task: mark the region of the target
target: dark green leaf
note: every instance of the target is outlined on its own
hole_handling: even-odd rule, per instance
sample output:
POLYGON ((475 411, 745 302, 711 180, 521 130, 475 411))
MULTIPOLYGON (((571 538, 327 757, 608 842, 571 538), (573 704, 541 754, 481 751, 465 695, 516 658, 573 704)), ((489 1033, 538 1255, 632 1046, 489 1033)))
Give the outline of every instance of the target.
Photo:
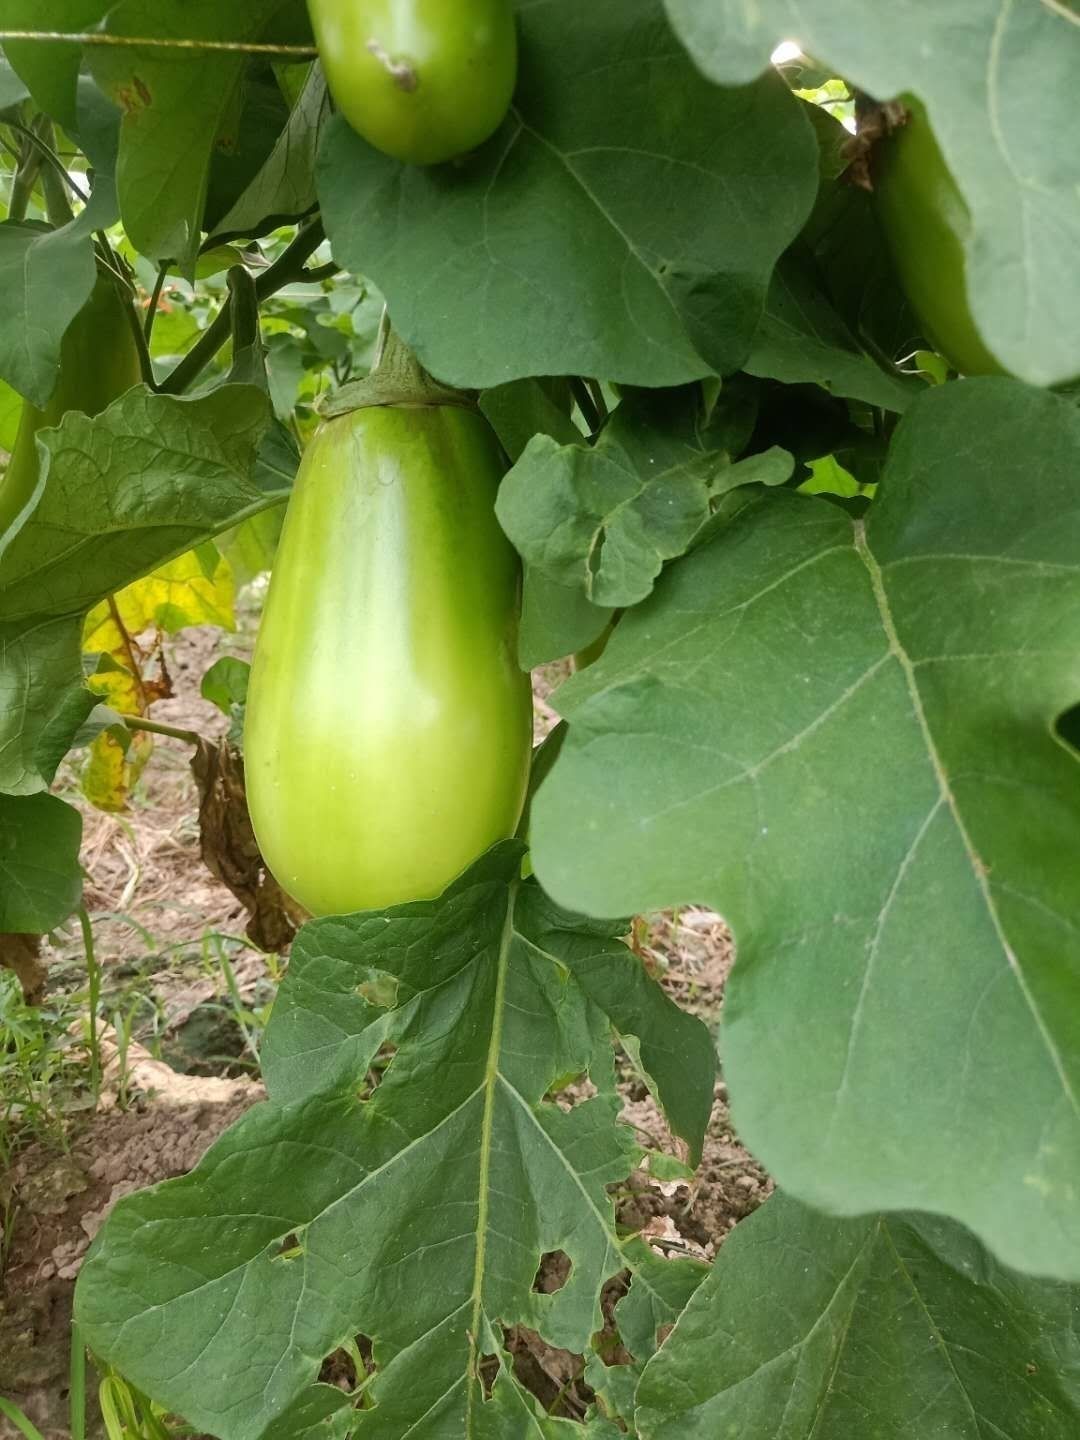
POLYGON ((289 120, 290 108, 268 63, 253 59, 245 69, 237 95, 236 113, 228 118, 219 131, 212 159, 202 225, 205 230, 216 233, 224 216, 256 182, 281 141, 289 120))
POLYGON ((1080 764, 1053 734, 1054 719, 1080 696, 1080 416, 1069 402, 1006 380, 963 381, 926 391, 901 422, 865 526, 828 502, 781 491, 747 496, 712 541, 668 569, 652 597, 622 618, 602 659, 561 689, 555 703, 571 722, 568 739, 532 810, 533 861, 541 881, 563 902, 593 913, 634 912, 691 900, 712 904, 732 921, 741 951, 726 997, 722 1053, 741 1135, 788 1190, 836 1212, 919 1207, 955 1216, 1016 1267, 1080 1278, 1080 947, 1080 897, 1073 858, 1080 852, 1080 764))
POLYGON ((1060 143, 1073 127, 1074 76, 1080 44, 1075 18, 1053 4, 1001 8, 984 0, 954 0, 916 14, 906 5, 867 6, 857 0, 761 0, 750 7, 744 0, 664 0, 673 23, 702 70, 722 85, 744 84, 768 66, 770 52, 780 40, 794 36, 805 50, 864 91, 883 100, 911 91, 924 101, 946 160, 972 213, 973 232, 968 254, 968 284, 974 317, 990 349, 1012 372, 1038 385, 1067 380, 1080 373, 1080 287, 1076 285, 1075 257, 1080 249, 1080 148, 1060 143))
POLYGON ((570 416, 571 407, 568 386, 562 379, 521 379, 484 391, 479 398, 479 407, 494 430, 512 463, 519 459, 533 436, 540 434, 549 436, 564 445, 580 442, 582 437, 570 416))
POLYGON ((0 933, 44 933, 64 921, 80 903, 82 882, 79 854, 82 832, 82 815, 54 796, 42 794, 16 797, 0 794, 0 933))
POLYGON ((712 87, 697 74, 667 27, 659 0, 536 0, 518 7, 522 54, 514 110, 494 139, 457 166, 425 169, 400 165, 366 145, 339 116, 326 128, 317 175, 321 204, 336 258, 342 265, 372 276, 388 299, 395 326, 439 380, 481 389, 527 375, 577 374, 652 386, 672 385, 741 366, 759 319, 772 266, 808 215, 817 181, 817 147, 803 108, 776 76, 739 90, 712 87), (753 164, 747 165, 746 136, 754 135, 753 164))
POLYGON ((266 161, 237 200, 215 226, 216 235, 260 237, 289 220, 294 220, 309 213, 317 204, 314 169, 321 130, 331 111, 322 68, 316 64, 310 67, 307 78, 285 126, 266 161))
POLYGON ((987 1440, 1071 1440, 1080 1430, 1080 1371, 1077 1360, 1080 1289, 1055 1282, 1026 1278, 996 1263, 963 1229, 943 1219, 912 1214, 831 1220, 778 1193, 733 1231, 707 1281, 696 1292, 664 1347, 648 1365, 638 1391, 636 1419, 642 1440, 715 1440, 722 1436, 781 1436, 788 1440, 987 1440))
POLYGON ((528 670, 583 649, 598 639, 611 621, 612 612, 609 608, 594 605, 580 589, 561 585, 548 579, 543 573, 525 564, 521 624, 519 639, 519 661, 522 668, 528 670))
POLYGON ((763 318, 744 368, 753 375, 780 380, 788 384, 815 382, 837 396, 854 398, 891 411, 902 412, 925 387, 919 382, 883 368, 860 346, 824 292, 814 263, 805 250, 794 249, 783 258, 773 275, 763 318))

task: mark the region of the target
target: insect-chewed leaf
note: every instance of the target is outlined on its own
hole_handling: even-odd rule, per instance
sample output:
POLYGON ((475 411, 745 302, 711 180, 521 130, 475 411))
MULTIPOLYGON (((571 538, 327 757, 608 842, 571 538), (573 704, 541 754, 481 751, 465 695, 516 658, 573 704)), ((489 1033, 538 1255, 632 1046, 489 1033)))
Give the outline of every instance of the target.
POLYGON ((1071 402, 1001 378, 954 383, 923 394, 898 426, 878 495, 863 523, 825 500, 767 490, 747 499, 710 541, 670 567, 649 599, 622 618, 603 657, 559 691, 555 703, 570 723, 566 741, 532 808, 533 861, 542 884, 564 903, 587 912, 639 911, 687 901, 708 902, 731 920, 741 947, 726 998, 722 1050, 736 1120, 743 1138, 789 1191, 838 1213, 918 1207, 958 1218, 1016 1267, 1080 1279, 1080 886, 1080 765, 1054 725, 1080 698, 1080 415, 1071 402))
POLYGON ((225 1440, 256 1440, 282 1409, 310 1397, 322 1358, 354 1334, 370 1337, 376 1376, 367 1389, 375 1409, 356 1413, 354 1433, 392 1437, 562 1436, 566 1424, 542 1416, 505 1367, 487 1396, 481 1360, 502 1351, 504 1325, 526 1324, 558 1346, 583 1352, 602 1323, 600 1296, 605 1279, 625 1267, 639 1271, 648 1296, 636 1304, 645 1344, 676 1315, 671 1299, 616 1234, 608 1185, 625 1177, 639 1155, 630 1133, 617 1125, 611 1029, 632 1036, 674 1128, 698 1151, 711 1102, 713 1059, 708 1031, 663 996, 609 922, 585 921, 558 911, 533 882, 519 883, 521 846, 508 841, 482 858, 438 900, 308 924, 300 934, 266 1039, 264 1065, 270 1099, 220 1139, 193 1174, 119 1203, 79 1278, 78 1315, 90 1345, 157 1398, 225 1440), (541 1256, 558 1249, 570 1259, 570 1277, 554 1294, 532 1289, 541 1256), (598 1093, 569 1108, 544 1097, 561 1078, 587 1072, 598 1093))

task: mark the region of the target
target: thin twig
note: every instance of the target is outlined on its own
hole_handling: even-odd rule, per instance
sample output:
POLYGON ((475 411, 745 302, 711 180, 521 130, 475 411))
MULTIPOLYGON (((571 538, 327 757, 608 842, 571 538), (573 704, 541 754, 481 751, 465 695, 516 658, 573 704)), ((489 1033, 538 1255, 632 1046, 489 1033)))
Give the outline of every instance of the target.
POLYGON ((148 346, 152 336, 153 327, 158 305, 165 281, 168 268, 167 264, 163 264, 160 268, 149 302, 147 313, 144 324, 144 335, 145 340, 148 346))
POLYGON ((85 904, 80 904, 78 913, 84 946, 88 977, 90 1025, 90 1080, 91 1090, 96 1104, 100 1094, 102 1074, 99 1038, 97 1028, 97 1012, 100 1001, 100 991, 101 973, 96 958, 91 920, 85 904))
POLYGON ((180 38, 123 36, 101 32, 69 32, 42 30, 0 30, 0 43, 16 42, 57 43, 125 48, 149 48, 199 52, 217 52, 275 56, 309 60, 317 57, 317 50, 311 46, 233 41, 184 39, 180 38))
POLYGON ((43 159, 47 160, 64 180, 78 199, 85 204, 89 202, 89 195, 71 176, 63 163, 48 144, 31 128, 18 121, 8 119, 4 123, 11 129, 20 134, 39 151, 43 159))
POLYGON ((202 737, 196 732, 169 725, 163 722, 155 721, 141 716, 129 715, 124 715, 123 720, 128 729, 147 732, 177 739, 191 745, 198 745, 202 737))

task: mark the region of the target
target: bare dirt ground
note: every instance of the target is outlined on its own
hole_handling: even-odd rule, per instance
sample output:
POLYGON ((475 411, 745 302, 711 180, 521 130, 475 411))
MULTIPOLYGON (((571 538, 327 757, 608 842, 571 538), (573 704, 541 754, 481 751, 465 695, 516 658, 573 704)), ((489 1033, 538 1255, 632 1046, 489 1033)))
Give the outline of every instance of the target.
MULTIPOLYGON (((84 806, 86 895, 107 994, 115 998, 114 1023, 127 1047, 123 1065, 116 1055, 117 1030, 107 1032, 104 1058, 110 1062, 102 1107, 71 1119, 64 1151, 45 1141, 27 1147, 0 1181, 0 1216, 8 1214, 7 1264, 0 1286, 0 1393, 16 1401, 51 1440, 65 1435, 73 1280, 93 1235, 114 1200, 134 1189, 187 1172, 210 1142, 262 1094, 236 1008, 257 1016, 270 1006, 280 966, 244 942, 244 907, 207 872, 199 857, 196 790, 188 766, 189 746, 162 738, 127 812, 108 816, 84 806)), ((732 1128, 724 1085, 719 1082, 702 1164, 691 1182, 659 1182, 640 1174, 620 1207, 620 1222, 641 1231, 661 1254, 712 1257, 734 1224, 759 1205, 772 1188, 767 1175, 742 1147, 732 1128)), ((716 1030, 733 955, 729 934, 715 913, 692 906, 677 913, 642 917, 634 929, 633 947, 669 994, 716 1030)), ((219 654, 249 654, 253 620, 249 613, 235 636, 208 629, 187 630, 166 647, 177 697, 154 705, 154 718, 216 738, 228 728, 226 718, 198 694, 200 676, 219 654)), ((621 1067, 625 1119, 648 1147, 678 1153, 657 1106, 628 1063, 621 1067)), ((46 950, 51 985, 70 983, 84 963, 77 928, 46 950)), ((537 739, 557 720, 547 698, 566 670, 553 667, 536 682, 537 739)), ((521 1374, 550 1375, 557 1359, 528 1341, 521 1374)), ((0 1416, 0 1438, 16 1434, 0 1416)), ((76 799, 73 777, 67 776, 67 798, 76 799)))

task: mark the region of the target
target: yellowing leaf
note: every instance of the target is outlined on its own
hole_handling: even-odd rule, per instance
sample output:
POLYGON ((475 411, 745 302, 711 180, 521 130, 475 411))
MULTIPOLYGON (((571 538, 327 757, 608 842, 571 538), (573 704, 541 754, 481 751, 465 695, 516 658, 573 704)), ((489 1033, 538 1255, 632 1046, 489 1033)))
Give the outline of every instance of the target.
MULTIPOLYGON (((190 625, 211 624, 233 629, 235 585, 230 563, 210 544, 177 558, 97 605, 84 621, 83 650, 104 656, 97 672, 88 678, 89 688, 114 710, 126 715, 145 715, 154 700, 170 693, 168 676, 149 678, 142 671, 152 657, 161 632, 173 633, 190 625), (147 649, 139 644, 137 636, 153 631, 156 643, 147 649)), ((151 736, 135 731, 126 747, 108 732, 95 738, 81 777, 83 793, 97 808, 113 811, 122 809, 153 748, 151 736)))
POLYGON ((84 795, 96 808, 107 811, 118 811, 123 809, 132 790, 153 750, 153 737, 145 732, 132 732, 126 751, 121 743, 108 732, 101 732, 92 743, 81 778, 81 784, 84 795))
POLYGON ((235 588, 231 567, 212 545, 188 552, 119 592, 115 598, 120 617, 129 633, 135 635, 153 626, 172 634, 187 626, 211 623, 230 630, 235 627, 234 610, 235 588))

